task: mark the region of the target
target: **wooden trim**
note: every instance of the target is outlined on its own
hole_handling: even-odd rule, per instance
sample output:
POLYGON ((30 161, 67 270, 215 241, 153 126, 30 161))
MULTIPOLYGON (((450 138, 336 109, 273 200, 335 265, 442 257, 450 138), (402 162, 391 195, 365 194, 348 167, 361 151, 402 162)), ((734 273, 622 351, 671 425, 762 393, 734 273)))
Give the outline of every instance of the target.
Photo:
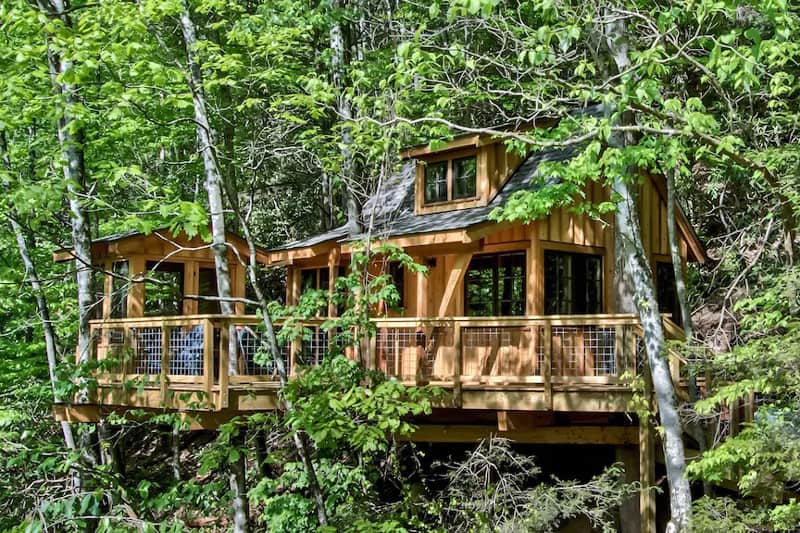
MULTIPOLYGON (((131 282, 129 288, 127 302, 127 311, 126 316, 132 318, 144 316, 145 290, 145 286, 144 282, 131 282)), ((135 279, 146 274, 146 264, 145 257, 141 255, 135 255, 128 258, 129 272, 130 279, 135 279)))
POLYGON ((466 254, 462 254, 456 257, 455 262, 449 276, 440 304, 437 316, 442 317, 447 316, 447 311, 459 287, 460 287, 466 271, 473 256, 472 252, 466 254))
POLYGON ((430 156, 441 154, 455 150, 469 148, 475 148, 479 146, 481 142, 481 135, 477 134, 468 134, 464 136, 457 137, 450 141, 446 142, 442 148, 436 149, 432 149, 429 144, 405 148, 401 150, 401 159, 418 158, 426 158, 430 156))
POLYGON ((557 251, 561 252, 603 256, 605 253, 605 247, 590 246, 574 244, 571 243, 542 240, 541 242, 543 250, 548 251, 557 251))
POLYGON ((538 444, 632 445, 637 443, 637 431, 635 427, 617 426, 546 426, 523 429, 514 429, 507 431, 498 431, 497 426, 459 425, 445 425, 423 424, 406 439, 417 442, 443 442, 460 443, 477 442, 492 436, 507 438, 519 443, 538 444))

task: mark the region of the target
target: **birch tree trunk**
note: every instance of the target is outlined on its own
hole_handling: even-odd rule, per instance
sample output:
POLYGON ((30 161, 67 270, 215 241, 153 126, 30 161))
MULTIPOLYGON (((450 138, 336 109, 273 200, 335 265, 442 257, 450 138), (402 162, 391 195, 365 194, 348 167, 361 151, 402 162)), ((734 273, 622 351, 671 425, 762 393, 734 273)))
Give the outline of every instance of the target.
MULTIPOLYGON (((628 176, 614 176, 611 191, 617 195, 615 221, 620 242, 618 248, 622 253, 623 263, 630 278, 634 300, 642 327, 655 398, 663 431, 663 442, 667 476, 670 490, 670 505, 671 517, 666 532, 683 532, 689 529, 691 514, 691 494, 686 472, 685 452, 682 437, 682 427, 677 408, 676 396, 667 361, 664 330, 659 312, 652 272, 643 247, 637 205, 628 176)), ((610 8, 607 12, 604 30, 608 47, 619 73, 627 71, 631 64, 628 54, 625 20, 610 8)), ((609 144, 621 149, 635 142, 630 134, 609 138, 609 144)), ((630 113, 624 113, 622 122, 633 122, 630 113)))
MULTIPOLYGON (((73 250, 76 268, 76 280, 78 292, 78 341, 77 345, 78 361, 82 363, 88 361, 91 347, 90 330, 90 322, 92 311, 92 279, 91 228, 81 200, 86 196, 85 172, 82 141, 82 131, 74 127, 74 118, 72 109, 76 100, 76 87, 63 81, 63 77, 72 67, 71 61, 55 54, 48 44, 48 63, 51 80, 55 94, 60 97, 57 101, 58 140, 61 148, 63 176, 66 182, 70 216, 73 250)), ((50 0, 50 3, 39 2, 40 8, 49 15, 59 18, 65 26, 70 27, 71 22, 65 8, 64 0, 50 0)), ((88 401, 85 391, 80 396, 80 400, 88 401)))
MULTIPOLYGON (((54 402, 58 402, 62 399, 57 394, 56 383, 57 378, 55 373, 60 350, 57 335, 52 324, 48 303, 34 263, 30 251, 25 233, 19 222, 19 218, 15 209, 11 208, 8 217, 16 241, 19 254, 24 266, 26 278, 33 291, 37 306, 37 310, 42 327, 45 343, 45 348, 49 375, 54 402)), ((71 425, 66 420, 60 423, 66 447, 70 450, 75 450, 76 447, 71 425)), ((0 156, 7 171, 12 172, 11 164, 8 154, 5 132, 0 130, 0 156)))
MULTIPOLYGON (((187 65, 187 80, 192 96, 199 149, 203 162, 212 230, 212 251, 214 255, 218 294, 222 315, 235 315, 235 307, 231 299, 232 293, 224 213, 222 176, 219 168, 215 151, 214 138, 208 115, 201 68, 196 52, 197 41, 195 27, 190 15, 189 7, 185 2, 179 18, 186 49, 187 65)), ((249 504, 246 493, 246 487, 244 455, 240 454, 237 464, 231 464, 229 480, 233 496, 232 506, 234 533, 245 533, 249 532, 249 504)), ((229 335, 230 339, 228 365, 230 376, 237 373, 237 360, 236 335, 229 335)))

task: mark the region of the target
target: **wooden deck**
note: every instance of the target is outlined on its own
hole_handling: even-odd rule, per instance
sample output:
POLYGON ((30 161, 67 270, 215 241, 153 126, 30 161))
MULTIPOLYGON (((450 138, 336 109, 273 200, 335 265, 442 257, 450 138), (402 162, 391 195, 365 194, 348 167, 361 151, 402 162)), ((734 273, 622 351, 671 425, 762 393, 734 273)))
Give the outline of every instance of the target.
MULTIPOLYGON (((554 316, 481 318, 457 317, 438 319, 398 318, 374 319, 376 334, 365 349, 367 364, 409 384, 433 384, 451 392, 442 408, 467 410, 617 413, 629 411, 630 389, 622 376, 641 369, 641 331, 635 315, 554 316)), ((97 385, 88 405, 58 407, 57 416, 68 419, 91 418, 101 410, 123 410, 133 408, 177 410, 221 418, 255 411, 276 409, 278 382, 273 362, 264 356, 258 316, 195 315, 186 316, 93 321, 93 357, 104 366, 96 375, 97 385), (237 350, 234 358, 228 357, 232 346, 237 350)), ((329 349, 330 337, 318 321, 307 322, 304 338, 287 344, 281 354, 292 375, 320 362, 329 349)), ((675 337, 681 330, 666 319, 667 332, 675 337)), ((678 380, 677 360, 671 365, 678 380)))

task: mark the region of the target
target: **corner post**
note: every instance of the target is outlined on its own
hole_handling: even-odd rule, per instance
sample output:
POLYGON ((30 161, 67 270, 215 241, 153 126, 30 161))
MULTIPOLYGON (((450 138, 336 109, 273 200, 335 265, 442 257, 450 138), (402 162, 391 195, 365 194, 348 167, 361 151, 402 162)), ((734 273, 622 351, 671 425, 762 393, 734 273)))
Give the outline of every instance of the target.
MULTIPOLYGON (((213 342, 214 332, 213 323, 206 318, 203 322, 203 370, 204 390, 207 396, 207 401, 211 402, 214 377, 214 351, 213 342)), ((224 361, 221 356, 219 361, 224 361)))
POLYGON ((548 320, 543 326, 543 348, 544 362, 542 372, 544 384, 544 395, 546 407, 549 411, 553 409, 552 374, 552 326, 548 320))
MULTIPOLYGON (((216 404, 218 410, 226 409, 229 405, 229 379, 228 364, 225 363, 229 358, 230 336, 230 328, 226 327, 220 327, 220 332, 219 351, 220 355, 219 360, 219 393, 218 400, 216 404)), ((213 381, 213 366, 211 369, 213 381)))
POLYGON ((463 404, 463 387, 462 383, 463 367, 463 351, 462 330, 462 326, 460 322, 455 322, 453 328, 455 359, 453 372, 454 388, 454 401, 455 407, 461 408, 463 404))

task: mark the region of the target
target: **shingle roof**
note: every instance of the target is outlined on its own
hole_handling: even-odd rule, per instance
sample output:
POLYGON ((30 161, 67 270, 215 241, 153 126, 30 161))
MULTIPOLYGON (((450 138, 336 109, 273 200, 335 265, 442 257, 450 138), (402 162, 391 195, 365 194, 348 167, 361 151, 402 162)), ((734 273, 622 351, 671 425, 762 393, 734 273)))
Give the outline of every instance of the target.
MULTIPOLYGON (((531 155, 520 165, 489 204, 485 206, 428 214, 415 214, 414 202, 415 180, 415 161, 410 161, 405 163, 399 172, 387 180, 376 194, 365 203, 362 216, 367 223, 374 216, 372 236, 379 238, 385 238, 468 228, 486 221, 493 210, 504 205, 513 192, 534 188, 539 163, 545 161, 561 161, 571 158, 573 150, 552 150, 538 152, 531 155)), ((340 241, 354 240, 364 237, 364 235, 349 237, 346 226, 341 226, 325 233, 270 249, 276 251, 309 247, 333 240, 340 241)))

